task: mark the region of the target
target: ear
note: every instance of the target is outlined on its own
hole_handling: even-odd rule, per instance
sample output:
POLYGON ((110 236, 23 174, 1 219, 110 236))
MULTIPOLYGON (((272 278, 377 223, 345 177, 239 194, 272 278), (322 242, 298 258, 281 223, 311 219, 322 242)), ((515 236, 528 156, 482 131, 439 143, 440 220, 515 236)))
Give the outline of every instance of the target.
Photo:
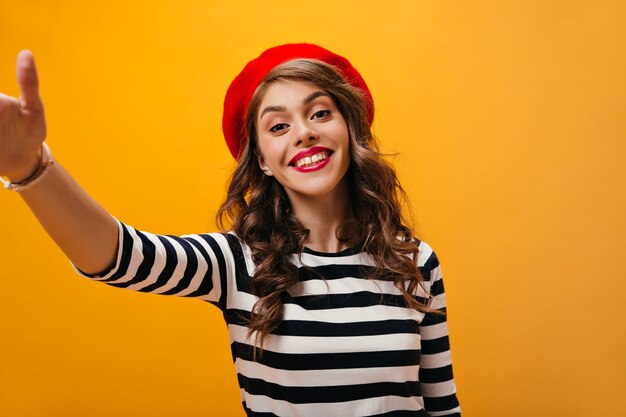
POLYGON ((260 153, 257 153, 257 159, 260 169, 268 176, 273 176, 273 174, 271 170, 260 153))

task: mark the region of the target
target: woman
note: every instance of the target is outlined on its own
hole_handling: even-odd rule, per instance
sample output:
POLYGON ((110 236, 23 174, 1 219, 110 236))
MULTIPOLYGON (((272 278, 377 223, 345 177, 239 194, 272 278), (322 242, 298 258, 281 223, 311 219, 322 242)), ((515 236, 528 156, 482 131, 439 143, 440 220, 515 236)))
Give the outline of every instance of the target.
POLYGON ((44 147, 45 125, 34 62, 28 50, 18 55, 18 80, 22 94, 20 101, 3 95, 0 104, 0 173, 8 178, 5 187, 19 191, 36 216, 82 275, 116 286, 145 292, 201 298, 221 308, 227 323, 245 411, 250 416, 460 416, 452 372, 445 314, 445 297, 438 258, 426 243, 418 241, 401 217, 402 190, 392 167, 382 159, 370 130, 374 109, 370 92, 359 73, 345 58, 312 44, 290 44, 269 49, 247 65, 230 86, 224 104, 223 130, 229 149, 238 162, 218 217, 225 232, 172 237, 141 232, 112 218, 75 183, 44 147))

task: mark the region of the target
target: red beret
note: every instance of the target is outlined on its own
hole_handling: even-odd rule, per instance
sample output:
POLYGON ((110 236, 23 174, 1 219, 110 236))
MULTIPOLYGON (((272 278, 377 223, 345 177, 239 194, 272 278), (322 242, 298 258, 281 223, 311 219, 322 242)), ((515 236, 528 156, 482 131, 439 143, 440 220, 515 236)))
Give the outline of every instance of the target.
POLYGON ((363 91, 370 103, 368 115, 368 120, 371 126, 374 114, 373 100, 370 92, 363 78, 347 59, 332 52, 313 44, 299 43, 301 44, 287 44, 274 47, 265 51, 258 57, 248 63, 232 82, 227 91, 224 103, 222 126, 226 142, 233 157, 237 158, 247 137, 245 130, 245 117, 249 103, 255 90, 269 71, 278 65, 287 61, 300 58, 316 59, 336 67, 349 83, 363 91))

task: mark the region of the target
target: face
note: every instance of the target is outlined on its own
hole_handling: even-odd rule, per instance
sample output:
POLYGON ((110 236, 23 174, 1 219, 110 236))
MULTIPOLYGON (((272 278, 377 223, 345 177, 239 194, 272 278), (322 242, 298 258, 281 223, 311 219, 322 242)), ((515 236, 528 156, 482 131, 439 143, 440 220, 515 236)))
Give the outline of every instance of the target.
POLYGON ((261 169, 268 175, 274 176, 285 189, 292 203, 294 198, 327 196, 347 199, 347 179, 345 175, 350 164, 348 127, 346 123, 331 97, 319 87, 311 83, 298 81, 278 80, 269 86, 261 102, 256 120, 259 155, 258 159, 261 169))

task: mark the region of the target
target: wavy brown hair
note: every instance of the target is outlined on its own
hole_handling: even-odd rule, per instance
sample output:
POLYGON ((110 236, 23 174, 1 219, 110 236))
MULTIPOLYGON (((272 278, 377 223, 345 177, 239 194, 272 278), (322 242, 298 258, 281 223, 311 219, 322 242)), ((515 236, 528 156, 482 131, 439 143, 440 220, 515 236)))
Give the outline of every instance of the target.
POLYGON ((281 324, 283 299, 288 289, 299 280, 298 269, 290 260, 292 254, 301 254, 307 241, 309 232, 291 212, 288 198, 281 184, 272 176, 265 175, 259 168, 256 123, 259 108, 267 88, 277 80, 303 81, 313 83, 329 94, 348 125, 351 162, 348 171, 350 196, 354 219, 342 225, 336 233, 339 240, 355 245, 372 256, 377 266, 367 278, 393 281, 401 292, 408 307, 424 312, 432 311, 415 296, 423 281, 417 265, 418 243, 402 214, 403 203, 407 202, 406 194, 400 185, 394 169, 383 157, 368 122, 368 109, 373 105, 359 89, 354 87, 333 67, 321 61, 309 59, 296 59, 284 63, 271 70, 257 88, 249 104, 246 120, 245 145, 238 159, 238 165, 231 178, 226 198, 217 215, 217 222, 224 231, 229 225, 239 238, 249 246, 256 269, 250 283, 251 291, 260 298, 253 307, 249 323, 249 337, 254 336, 256 346, 262 349, 264 339, 281 324))

